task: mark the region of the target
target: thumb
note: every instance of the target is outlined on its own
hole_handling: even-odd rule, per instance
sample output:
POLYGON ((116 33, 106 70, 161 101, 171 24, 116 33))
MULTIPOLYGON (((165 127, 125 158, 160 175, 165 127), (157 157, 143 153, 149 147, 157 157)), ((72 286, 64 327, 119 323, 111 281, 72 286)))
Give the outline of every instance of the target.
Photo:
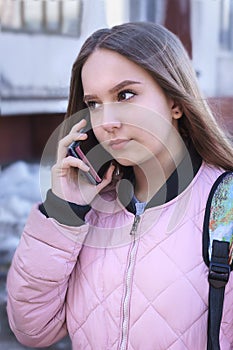
POLYGON ((115 165, 112 164, 108 169, 101 183, 97 185, 98 190, 100 191, 104 188, 111 183, 113 175, 113 173, 115 169, 115 165))

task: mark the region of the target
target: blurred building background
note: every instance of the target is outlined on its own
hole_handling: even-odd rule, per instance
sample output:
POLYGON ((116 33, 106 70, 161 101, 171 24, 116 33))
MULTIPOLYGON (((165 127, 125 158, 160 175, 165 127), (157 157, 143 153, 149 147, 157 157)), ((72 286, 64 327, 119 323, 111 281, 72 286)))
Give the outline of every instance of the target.
POLYGON ((148 20, 163 24, 176 33, 181 39, 192 57, 194 66, 198 75, 201 87, 206 96, 215 99, 220 115, 222 110, 224 115, 232 113, 233 84, 232 80, 233 64, 233 0, 120 0, 116 1, 106 0, 68 0, 64 1, 52 0, 45 1, 35 0, 0 0, 1 22, 2 27, 1 42, 1 115, 5 118, 1 120, 0 138, 5 148, 0 150, 0 158, 2 162, 7 163, 21 158, 26 159, 39 158, 45 141, 49 134, 62 119, 67 106, 68 88, 72 64, 78 53, 80 46, 88 35, 93 31, 101 27, 114 25, 127 21, 141 21, 148 20))
MULTIPOLYGON (((8 326, 5 309, 6 299, 5 281, 7 270, 32 203, 40 200, 39 177, 39 161, 47 140, 63 119, 67 104, 70 76, 72 65, 84 40, 96 29, 111 26, 129 21, 150 21, 163 24, 179 36, 192 59, 204 95, 211 101, 211 105, 217 115, 225 124, 228 130, 233 133, 233 0, 65 0, 61 1, 57 0, 0 0, 1 34, 1 47, 0 62, 1 72, 0 163, 2 170, 0 178, 0 344, 2 350, 24 349, 15 339, 8 326)), ((63 340, 50 349, 70 349, 69 340, 63 340)))

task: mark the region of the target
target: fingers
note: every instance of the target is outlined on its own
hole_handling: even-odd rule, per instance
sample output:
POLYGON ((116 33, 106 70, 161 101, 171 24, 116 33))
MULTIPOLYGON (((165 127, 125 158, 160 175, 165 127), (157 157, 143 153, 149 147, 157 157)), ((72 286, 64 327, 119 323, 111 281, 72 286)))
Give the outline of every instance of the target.
POLYGON ((81 160, 72 156, 67 156, 69 157, 64 158, 61 163, 61 168, 64 170, 69 169, 71 167, 77 168, 84 171, 85 172, 87 172, 90 168, 81 160))
POLYGON ((114 170, 115 170, 115 166, 112 164, 107 171, 104 177, 104 178, 101 183, 97 185, 98 191, 100 191, 104 188, 111 183, 114 170))
POLYGON ((61 140, 60 141, 58 145, 57 157, 57 161, 60 162, 67 156, 67 150, 70 144, 74 141, 85 140, 87 137, 88 136, 84 133, 80 132, 83 127, 85 127, 86 123, 86 122, 85 118, 78 123, 73 126, 69 134, 67 135, 61 140))
POLYGON ((83 202, 83 197, 87 198, 86 202, 91 203, 94 197, 103 189, 109 184, 111 183, 115 166, 112 164, 107 171, 102 182, 96 186, 90 183, 88 179, 80 172, 76 183, 72 175, 72 167, 85 172, 89 171, 91 169, 81 159, 68 155, 68 148, 72 142, 87 139, 87 134, 82 132, 82 130, 86 125, 85 118, 78 123, 73 126, 68 135, 67 135, 59 142, 58 146, 57 157, 57 161, 52 170, 52 188, 54 193, 59 193, 62 198, 71 198, 75 197, 75 201, 79 203, 83 202), (64 196, 65 191, 68 195, 64 196))
MULTIPOLYGON (((69 156, 65 158, 60 162, 57 162, 52 168, 52 173, 55 180, 55 177, 59 178, 63 178, 68 177, 69 179, 71 167, 72 168, 75 168, 83 170, 85 172, 89 170, 89 167, 81 160, 77 158, 70 156, 69 156)), ((54 183, 57 181, 53 181, 54 183)))

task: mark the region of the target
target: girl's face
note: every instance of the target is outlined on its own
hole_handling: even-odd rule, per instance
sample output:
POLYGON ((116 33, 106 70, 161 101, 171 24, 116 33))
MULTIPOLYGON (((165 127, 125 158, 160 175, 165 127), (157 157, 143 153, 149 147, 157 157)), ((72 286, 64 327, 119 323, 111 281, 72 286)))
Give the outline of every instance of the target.
POLYGON ((179 108, 172 99, 168 98, 160 87, 146 70, 123 56, 113 51, 105 49, 98 49, 91 54, 85 63, 82 70, 82 81, 84 93, 84 100, 90 111, 91 123, 96 136, 98 140, 104 147, 121 165, 138 165, 149 161, 154 158, 162 162, 166 161, 167 151, 173 152, 175 148, 179 147, 180 139, 177 129, 177 120, 182 114, 179 108))

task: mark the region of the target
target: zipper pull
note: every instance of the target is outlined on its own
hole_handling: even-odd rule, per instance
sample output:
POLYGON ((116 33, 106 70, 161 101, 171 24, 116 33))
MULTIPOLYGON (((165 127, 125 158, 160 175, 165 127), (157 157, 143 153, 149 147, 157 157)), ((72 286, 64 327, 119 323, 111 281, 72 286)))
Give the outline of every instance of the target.
POLYGON ((140 221, 140 215, 135 215, 134 220, 130 233, 130 235, 135 235, 138 227, 138 225, 140 221))

